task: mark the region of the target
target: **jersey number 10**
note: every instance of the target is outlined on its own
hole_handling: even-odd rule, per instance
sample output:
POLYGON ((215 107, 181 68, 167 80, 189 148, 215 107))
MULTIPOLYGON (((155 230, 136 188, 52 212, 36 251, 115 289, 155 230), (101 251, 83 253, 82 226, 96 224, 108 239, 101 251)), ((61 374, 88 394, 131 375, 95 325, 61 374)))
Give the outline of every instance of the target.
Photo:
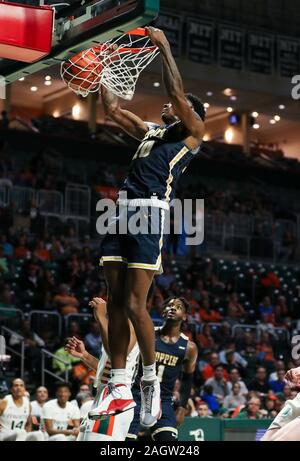
POLYGON ((143 141, 140 145, 137 151, 132 160, 134 160, 138 158, 148 157, 155 143, 155 141, 143 141))

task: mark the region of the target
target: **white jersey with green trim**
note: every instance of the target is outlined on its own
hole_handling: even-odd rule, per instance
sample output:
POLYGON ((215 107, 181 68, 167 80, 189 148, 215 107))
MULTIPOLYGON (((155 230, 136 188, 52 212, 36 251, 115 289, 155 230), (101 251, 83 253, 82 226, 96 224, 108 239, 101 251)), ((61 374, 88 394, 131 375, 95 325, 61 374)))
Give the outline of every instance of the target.
MULTIPOLYGON (((96 376, 94 383, 94 387, 98 388, 101 384, 104 387, 108 382, 110 378, 110 374, 111 364, 109 357, 106 352, 102 345, 102 353, 98 365, 96 376)), ((135 379, 137 373, 139 361, 139 357, 140 353, 137 341, 130 353, 128 354, 126 364, 126 373, 127 377, 125 383, 131 386, 135 379)))
POLYGON ((3 398, 7 403, 6 407, 3 413, 0 417, 0 433, 9 430, 25 430, 26 423, 30 414, 30 402, 28 398, 24 396, 22 399, 23 401, 21 406, 17 406, 14 401, 13 396, 10 394, 3 398))

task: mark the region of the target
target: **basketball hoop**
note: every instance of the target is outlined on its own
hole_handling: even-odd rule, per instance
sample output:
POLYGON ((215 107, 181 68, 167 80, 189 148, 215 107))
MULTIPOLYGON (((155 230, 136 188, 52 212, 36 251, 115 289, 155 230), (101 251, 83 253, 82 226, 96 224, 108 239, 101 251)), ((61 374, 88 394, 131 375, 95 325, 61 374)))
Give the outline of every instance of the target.
POLYGON ((61 65, 61 77, 69 87, 76 93, 85 97, 90 93, 99 91, 101 84, 118 96, 127 100, 131 100, 134 94, 137 81, 141 73, 155 58, 159 53, 158 47, 152 45, 146 30, 143 28, 137 28, 115 39, 81 52, 61 65))

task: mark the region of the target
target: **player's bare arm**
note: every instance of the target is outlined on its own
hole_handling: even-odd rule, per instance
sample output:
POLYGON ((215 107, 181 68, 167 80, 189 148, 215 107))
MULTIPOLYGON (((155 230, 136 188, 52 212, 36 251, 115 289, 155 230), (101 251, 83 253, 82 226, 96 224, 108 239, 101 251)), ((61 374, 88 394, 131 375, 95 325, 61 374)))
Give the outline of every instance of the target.
POLYGON ((25 425, 25 428, 26 432, 31 432, 32 430, 32 421, 31 414, 30 414, 25 425))
POLYGON ((58 430, 59 429, 54 429, 53 424, 53 420, 51 419, 45 419, 44 421, 46 430, 49 436, 52 436, 62 434, 66 436, 73 435, 74 435, 73 430, 67 430, 69 429, 62 430, 64 429, 58 430))
POLYGON ((25 427, 26 432, 31 432, 32 430, 32 415, 31 417, 32 410, 31 403, 30 406, 30 413, 26 422, 25 427))
POLYGON ((87 352, 85 347, 83 341, 82 341, 75 337, 71 337, 73 338, 68 338, 67 342, 65 346, 65 350, 71 355, 74 357, 78 358, 84 362, 88 367, 95 371, 97 371, 98 364, 99 360, 92 355, 87 352))
POLYGON ((195 371, 198 355, 198 351, 197 347, 195 343, 189 340, 187 347, 185 361, 183 365, 183 371, 182 382, 180 390, 180 404, 176 412, 176 416, 177 426, 179 426, 183 423, 186 409, 186 405, 190 396, 192 385, 193 379, 193 375, 195 371))
POLYGON ((151 27, 145 27, 153 44, 159 48, 162 57, 163 65, 163 78, 166 90, 172 104, 173 105, 177 115, 190 134, 185 141, 188 146, 192 149, 197 148, 201 142, 204 134, 204 124, 200 117, 196 114, 188 102, 185 96, 182 79, 175 61, 172 55, 169 43, 162 30, 151 27))
MULTIPOLYGON (((110 355, 109 347, 108 342, 108 320, 107 315, 106 302, 101 298, 94 298, 89 304, 93 309, 95 318, 98 323, 103 344, 105 350, 108 355, 110 355)), ((130 334, 130 340, 128 348, 127 355, 131 352, 137 341, 135 332, 132 324, 129 320, 130 334)))
POLYGON ((129 111, 121 108, 119 98, 114 94, 103 86, 102 85, 101 90, 102 100, 105 114, 108 116, 123 129, 127 133, 134 138, 138 140, 142 140, 148 130, 148 126, 141 118, 129 111))
POLYGON ((3 399, 4 400, 0 400, 0 416, 2 416, 2 415, 5 410, 7 405, 7 401, 3 399))
POLYGON ((195 343, 191 341, 188 341, 187 349, 186 353, 185 362, 183 366, 183 372, 190 374, 194 373, 195 371, 198 355, 198 349, 195 343))

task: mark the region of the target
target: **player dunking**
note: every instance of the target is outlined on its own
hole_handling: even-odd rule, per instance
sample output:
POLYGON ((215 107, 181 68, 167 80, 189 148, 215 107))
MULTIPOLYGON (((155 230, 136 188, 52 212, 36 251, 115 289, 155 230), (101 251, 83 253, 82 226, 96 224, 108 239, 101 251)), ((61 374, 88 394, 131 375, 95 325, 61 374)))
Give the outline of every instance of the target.
MULTIPOLYGON (((173 441, 177 439, 178 435, 177 427, 183 422, 187 402, 190 396, 193 378, 198 355, 197 346, 186 337, 181 331, 182 322, 186 321, 189 306, 187 301, 183 298, 172 298, 164 302, 163 315, 165 319, 164 325, 156 329, 156 338, 155 343, 157 374, 161 387, 162 417, 151 429, 151 435, 154 441, 173 441), (172 398, 175 384, 182 372, 182 384, 180 390, 180 403, 175 415, 172 398)), ((129 429, 128 440, 136 438, 140 427, 138 415, 138 404, 135 410, 135 417, 129 429)), ((133 389, 133 394, 136 400, 139 401, 139 395, 138 378, 133 389)))
POLYGON ((122 189, 127 196, 126 200, 118 199, 119 208, 112 224, 121 225, 124 220, 128 223, 133 212, 131 207, 147 210, 148 220, 155 229, 151 234, 141 233, 136 235, 129 230, 126 235, 107 233, 103 241, 101 262, 103 266, 108 289, 109 345, 112 367, 107 396, 90 416, 95 418, 124 411, 135 406, 130 387, 125 385, 125 368, 129 337, 128 317, 131 321, 136 334, 143 362, 143 375, 141 381, 141 423, 148 428, 155 425, 161 413, 160 404, 160 386, 156 375, 155 356, 155 335, 152 321, 146 309, 146 298, 154 276, 161 269, 161 251, 163 243, 164 216, 169 207, 169 202, 174 196, 174 187, 180 175, 192 159, 199 151, 204 132, 205 108, 196 96, 184 93, 183 83, 170 49, 169 43, 161 30, 148 26, 147 30, 152 43, 159 48, 162 57, 164 82, 170 102, 163 106, 162 115, 163 126, 151 127, 131 112, 121 108, 117 97, 102 86, 102 97, 105 113, 130 135, 142 141, 131 163, 129 173, 122 189), (128 206, 125 214, 120 210, 123 205, 128 206))

